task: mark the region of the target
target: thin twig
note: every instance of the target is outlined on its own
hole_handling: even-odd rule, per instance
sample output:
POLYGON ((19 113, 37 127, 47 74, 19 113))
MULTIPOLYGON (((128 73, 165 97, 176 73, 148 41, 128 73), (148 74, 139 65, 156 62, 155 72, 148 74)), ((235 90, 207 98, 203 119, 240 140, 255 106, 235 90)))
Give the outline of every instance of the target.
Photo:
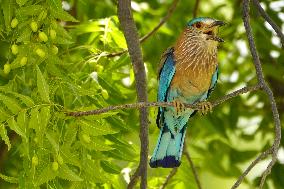
POLYGON ((200 1, 201 0, 196 0, 195 3, 193 11, 193 17, 194 19, 197 15, 199 7, 200 1))
POLYGON ((232 187, 231 189, 236 189, 241 183, 244 179, 247 174, 251 171, 251 169, 263 159, 265 158, 272 153, 272 148, 269 149, 263 152, 252 162, 250 164, 246 169, 240 176, 238 179, 232 187))
MULTIPOLYGON (((148 102, 147 92, 146 77, 146 73, 144 64, 137 30, 133 17, 131 10, 131 0, 118 0, 118 16, 126 41, 134 72, 137 96, 139 102, 148 102)), ((140 153, 139 172, 141 177, 140 188, 145 189, 147 188, 147 177, 148 155, 148 142, 149 144, 148 135, 148 114, 147 107, 142 107, 139 109, 140 121, 140 131, 139 135, 140 139, 140 153)))
POLYGON ((132 177, 131 175, 130 181, 127 187, 127 189, 131 189, 134 188, 139 178, 140 174, 140 165, 136 170, 134 174, 133 175, 132 177))
POLYGON ((176 7, 179 0, 174 0, 171 6, 168 10, 166 16, 162 18, 159 24, 152 29, 152 31, 151 31, 142 37, 140 39, 140 43, 142 43, 146 40, 158 30, 170 17, 174 11, 176 7))
POLYGON ((197 185, 198 189, 202 189, 200 180, 195 166, 192 160, 189 152, 186 147, 186 142, 185 140, 184 147, 184 152, 183 152, 185 155, 187 159, 188 160, 192 170, 192 172, 194 176, 195 181, 197 185))
MULTIPOLYGON (((151 36, 170 18, 174 11, 179 1, 180 0, 174 0, 167 12, 167 13, 153 29, 149 32, 143 36, 139 39, 140 43, 142 43, 144 42, 151 36)), ((126 49, 124 50, 104 55, 104 56, 108 57, 112 57, 119 56, 129 51, 126 49)))
POLYGON ((172 177, 177 173, 177 167, 176 167, 172 169, 166 178, 165 182, 163 184, 160 188, 160 189, 164 189, 167 185, 172 177))
POLYGON ((103 56, 109 57, 112 57, 119 56, 129 51, 126 49, 118 52, 110 53, 103 56))
POLYGON ((253 0, 253 2, 261 16, 269 23, 276 33, 280 39, 282 46, 283 49, 284 47, 284 34, 282 32, 281 28, 277 26, 277 25, 265 11, 261 6, 258 0, 253 0))
MULTIPOLYGON (((144 103, 146 102, 139 102, 141 103, 123 104, 124 105, 111 106, 104 108, 94 110, 86 111, 66 112, 66 115, 71 116, 78 117, 82 116, 95 115, 117 110, 124 109, 137 109, 143 107, 164 107, 173 106, 173 102, 150 102, 144 103)), ((246 87, 245 87, 228 94, 212 102, 211 101, 212 107, 214 107, 223 103, 228 100, 241 94, 254 91, 259 89, 261 87, 257 85, 246 87)), ((193 104, 185 104, 185 108, 190 108, 196 110, 200 110, 200 108, 201 108, 199 104, 191 105, 193 104)))
POLYGON ((265 81, 263 74, 261 65, 255 44, 253 38, 252 31, 249 20, 249 0, 244 0, 243 3, 243 20, 248 40, 250 49, 252 55, 258 81, 259 85, 263 91, 267 94, 270 102, 274 120, 275 126, 275 135, 274 142, 271 148, 267 150, 257 157, 242 174, 239 178, 238 180, 232 188, 232 189, 236 188, 240 185, 244 178, 253 167, 262 159, 266 157, 270 154, 272 154, 272 159, 262 176, 259 188, 262 189, 263 186, 265 182, 267 176, 270 174, 271 170, 277 159, 277 153, 279 148, 281 136, 281 125, 279 117, 279 115, 273 93, 265 81))

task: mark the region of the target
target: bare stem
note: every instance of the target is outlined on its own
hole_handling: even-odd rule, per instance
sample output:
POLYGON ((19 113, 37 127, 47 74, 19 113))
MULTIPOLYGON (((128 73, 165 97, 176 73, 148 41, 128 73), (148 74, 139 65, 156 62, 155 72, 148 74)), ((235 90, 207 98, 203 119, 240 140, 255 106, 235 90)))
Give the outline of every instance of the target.
POLYGON ((185 140, 184 147, 184 153, 187 159, 188 160, 192 170, 192 172, 194 176, 195 181, 197 185, 198 189, 202 189, 199 177, 195 166, 192 160, 189 152, 186 147, 186 142, 185 140))
POLYGON ((272 148, 269 149, 263 152, 252 162, 250 164, 246 169, 240 176, 233 186, 232 187, 231 189, 236 189, 241 183, 244 179, 246 175, 250 172, 253 167, 263 159, 265 158, 272 153, 272 148))
POLYGON ((284 48, 284 35, 281 30, 281 28, 277 26, 277 25, 265 11, 261 6, 258 0, 253 0, 253 2, 261 16, 269 23, 276 33, 280 39, 281 40, 282 48, 284 48))
MULTIPOLYGON (((140 102, 138 103, 128 104, 113 106, 111 106, 104 108, 93 110, 87 111, 67 112, 66 111, 66 115, 71 116, 78 117, 82 116, 95 115, 117 110, 126 109, 135 109, 143 107, 164 107, 173 106, 173 102, 140 102)), ((226 95, 212 102, 211 101, 212 107, 214 107, 223 103, 228 100, 241 94, 254 91, 259 89, 261 87, 257 85, 253 86, 251 86, 242 88, 226 95)), ((199 104, 191 105, 193 104, 185 104, 185 107, 197 110, 201 109, 200 108, 199 104)))
POLYGON ((170 172, 166 178, 165 182, 163 184, 160 188, 160 189, 164 189, 167 185, 172 177, 177 173, 177 168, 173 168, 170 172))
POLYGON ((140 42, 142 43, 146 40, 158 30, 170 17, 174 11, 177 5, 179 0, 174 0, 172 4, 168 10, 166 16, 162 18, 158 25, 154 27, 151 31, 142 37, 140 38, 140 42))
POLYGON ((127 189, 131 189, 134 188, 139 178, 140 174, 140 167, 138 167, 133 175, 130 179, 130 181, 127 187, 127 189))

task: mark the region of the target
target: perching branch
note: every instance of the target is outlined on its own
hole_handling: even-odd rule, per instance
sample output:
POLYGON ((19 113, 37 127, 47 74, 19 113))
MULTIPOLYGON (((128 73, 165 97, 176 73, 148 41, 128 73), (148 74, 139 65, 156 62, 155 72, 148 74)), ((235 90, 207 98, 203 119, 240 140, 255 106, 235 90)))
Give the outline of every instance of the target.
MULTIPOLYGON (((128 49, 134 72, 136 84, 137 97, 139 102, 147 102, 147 94, 146 75, 139 39, 137 29, 133 17, 131 10, 131 0, 118 0, 118 16, 126 41, 128 49)), ((140 115, 140 144, 141 148, 140 152, 139 173, 141 177, 141 181, 140 188, 145 189, 147 188, 147 177, 148 155, 148 112, 146 107, 142 107, 139 109, 140 115)))
POLYGON ((183 152, 185 155, 187 159, 188 160, 192 170, 192 172, 194 176, 195 181, 197 185, 198 189, 202 189, 199 177, 196 169, 194 164, 192 160, 189 152, 186 147, 186 142, 185 140, 184 147, 184 152, 183 152))
MULTIPOLYGON (((252 55, 258 81, 259 86, 261 86, 261 88, 268 96, 270 102, 274 120, 275 128, 274 134, 275 132, 274 142, 272 146, 267 150, 258 156, 249 166, 243 173, 239 178, 232 188, 233 189, 237 188, 240 185, 244 178, 253 167, 261 160, 265 158, 269 155, 272 155, 272 158, 269 164, 263 174, 261 180, 259 187, 261 189, 262 189, 263 186, 265 182, 266 178, 270 173, 273 166, 276 162, 277 158, 277 153, 279 148, 281 136, 281 125, 279 117, 279 115, 273 93, 265 81, 263 74, 261 65, 255 44, 253 39, 252 30, 250 25, 249 16, 249 0, 244 0, 243 3, 243 20, 248 40, 250 49, 252 55)), ((255 3, 258 4, 260 3, 256 0, 254 0, 255 3)), ((265 17, 266 20, 269 17, 265 17)))
POLYGON ((258 0, 253 0, 253 2, 261 16, 269 23, 276 33, 280 39, 282 46, 283 49, 284 47, 284 35, 281 30, 281 28, 277 26, 277 25, 270 17, 261 6, 258 0))
MULTIPOLYGON (((113 106, 111 106, 104 108, 93 110, 87 111, 67 112, 66 111, 66 115, 76 117, 92 115, 95 115, 117 110, 126 109, 137 109, 143 107, 164 107, 173 106, 173 102, 150 102, 144 103, 146 102, 141 102, 139 103, 128 104, 113 106)), ((255 85, 253 86, 245 87, 228 94, 212 102, 211 101, 212 107, 219 105, 232 98, 248 92, 251 92, 260 89, 260 85, 255 85)), ((200 110, 200 108, 199 104, 191 105, 193 104, 185 104, 185 108, 190 108, 196 110, 200 110)))
MULTIPOLYGON (((170 18, 174 11, 179 1, 180 0, 174 0, 167 12, 167 13, 161 20, 150 32, 146 34, 138 40, 140 40, 140 43, 143 43, 144 42, 151 36, 170 18)), ((119 51, 121 52, 116 52, 104 55, 107 57, 112 57, 119 56, 127 52, 126 48, 125 50, 119 51)))

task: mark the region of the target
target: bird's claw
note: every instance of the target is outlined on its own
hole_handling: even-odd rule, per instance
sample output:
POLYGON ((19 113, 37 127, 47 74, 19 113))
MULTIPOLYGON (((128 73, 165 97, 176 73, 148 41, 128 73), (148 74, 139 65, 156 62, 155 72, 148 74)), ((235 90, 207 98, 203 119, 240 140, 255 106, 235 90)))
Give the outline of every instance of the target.
POLYGON ((205 102, 201 102, 197 105, 200 107, 200 111, 202 115, 206 115, 209 111, 211 113, 213 109, 213 107, 211 103, 207 101, 203 101, 205 102))
POLYGON ((178 100, 174 100, 173 103, 174 109, 175 107, 175 112, 177 116, 181 115, 183 111, 184 112, 186 110, 185 106, 182 102, 178 100))

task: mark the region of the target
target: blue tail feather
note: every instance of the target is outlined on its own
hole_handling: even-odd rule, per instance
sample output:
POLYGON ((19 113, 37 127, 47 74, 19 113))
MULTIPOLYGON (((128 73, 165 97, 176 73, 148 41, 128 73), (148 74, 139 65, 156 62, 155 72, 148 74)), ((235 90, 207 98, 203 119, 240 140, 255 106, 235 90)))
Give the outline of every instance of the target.
POLYGON ((150 161, 150 167, 154 168, 159 167, 169 168, 178 167, 181 163, 181 158, 183 146, 183 144, 185 136, 185 127, 182 128, 179 133, 175 134, 175 135, 171 133, 166 124, 164 123, 162 128, 161 128, 157 146, 155 148, 154 153, 150 161))

